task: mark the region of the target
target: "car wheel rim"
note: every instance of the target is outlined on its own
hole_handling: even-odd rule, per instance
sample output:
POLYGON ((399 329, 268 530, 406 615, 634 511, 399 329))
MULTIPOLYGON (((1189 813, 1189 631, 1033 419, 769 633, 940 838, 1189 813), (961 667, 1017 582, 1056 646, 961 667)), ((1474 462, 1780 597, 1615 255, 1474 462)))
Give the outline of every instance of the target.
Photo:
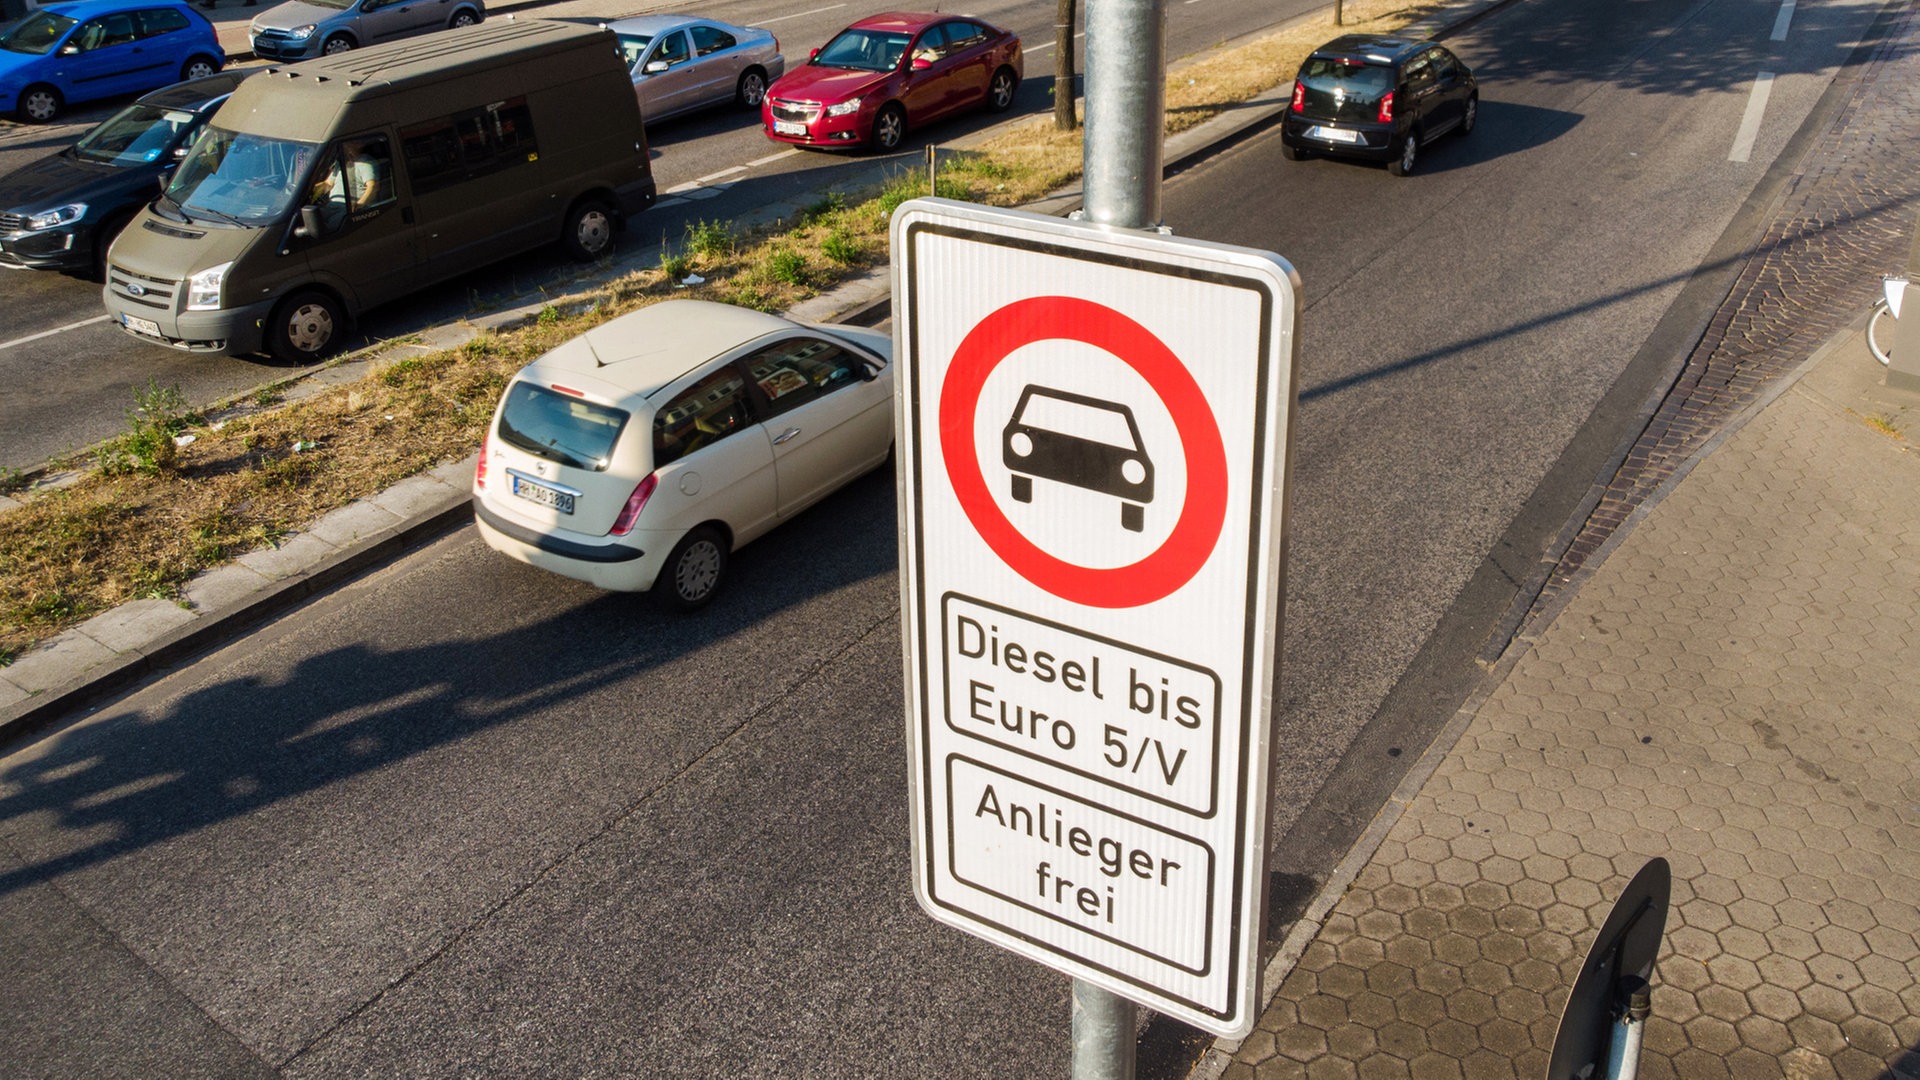
POLYGON ((187 71, 187 79, 198 79, 212 75, 215 71, 209 64, 202 62, 190 65, 187 71))
POLYGON ((474 25, 475 20, 471 14, 465 13, 461 13, 455 17, 453 25, 456 27, 464 27, 474 25))
POLYGON ((329 55, 333 55, 348 51, 353 47, 351 44, 343 39, 336 39, 327 42, 324 48, 324 52, 329 55))
POLYGON ((1403 146, 1400 163, 1403 172, 1412 172, 1417 158, 1417 138, 1410 134, 1403 146))
POLYGON ((1463 123, 1463 128, 1468 131, 1473 130, 1477 117, 1477 100, 1471 98, 1467 101, 1463 123))
POLYGON ((755 107, 759 106, 763 100, 765 87, 763 82, 758 76, 748 75, 743 82, 742 94, 745 104, 755 107))
POLYGON ((289 343, 298 351, 304 354, 316 354, 325 348, 334 333, 334 321, 331 311, 323 305, 310 302, 296 309, 288 321, 287 332, 289 343))
POLYGON ((702 540, 690 546, 679 561, 675 569, 675 585, 678 595, 684 600, 691 602, 701 600, 714 589, 719 576, 720 556, 718 545, 709 540, 702 540))
POLYGON ((993 92, 993 103, 996 108, 1005 108, 1011 101, 1013 94, 1012 81, 1010 77, 1003 75, 995 80, 993 92))
POLYGON ((601 211, 596 210, 585 213, 582 217, 575 235, 581 249, 596 254, 605 249, 611 238, 611 223, 607 215, 601 211))
POLYGON ((28 96, 26 104, 28 114, 33 120, 44 121, 51 119, 56 111, 53 98, 50 94, 39 93, 28 96))
POLYGON ((898 145, 902 136, 902 123, 897 113, 889 112, 882 115, 879 121, 878 134, 878 141, 883 148, 891 149, 898 145))

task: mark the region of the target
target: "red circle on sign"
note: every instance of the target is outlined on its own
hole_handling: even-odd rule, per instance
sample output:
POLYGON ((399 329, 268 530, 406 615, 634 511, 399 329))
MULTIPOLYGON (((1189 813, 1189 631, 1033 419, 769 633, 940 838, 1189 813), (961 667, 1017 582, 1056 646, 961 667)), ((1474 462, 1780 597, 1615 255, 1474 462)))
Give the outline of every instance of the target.
POLYGON ((938 413, 942 454, 960 506, 982 539, 1008 566, 1035 585, 1060 598, 1091 607, 1133 607, 1157 601, 1185 585, 1205 563, 1215 547, 1225 519, 1227 484, 1225 452, 1220 434, 1202 390, 1172 351, 1145 327, 1109 307, 1072 297, 1042 296, 1010 303, 980 321, 959 344, 944 380, 938 413), (1019 532, 992 497, 982 475, 973 426, 987 376, 1014 350, 1049 338, 1076 340, 1103 350, 1126 363, 1152 387, 1169 412, 1178 431, 1187 468, 1187 496, 1173 531, 1155 551, 1131 565, 1102 569, 1073 564, 1047 553, 1019 532))

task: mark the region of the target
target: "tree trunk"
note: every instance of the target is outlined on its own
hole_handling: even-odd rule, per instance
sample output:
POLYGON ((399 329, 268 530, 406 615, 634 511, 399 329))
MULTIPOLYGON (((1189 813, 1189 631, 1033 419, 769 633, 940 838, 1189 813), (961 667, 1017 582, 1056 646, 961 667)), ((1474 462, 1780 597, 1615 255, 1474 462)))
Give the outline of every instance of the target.
POLYGON ((1074 48, 1076 0, 1057 0, 1056 15, 1056 74, 1054 86, 1054 112, 1056 130, 1071 131, 1078 127, 1074 93, 1075 71, 1074 48))

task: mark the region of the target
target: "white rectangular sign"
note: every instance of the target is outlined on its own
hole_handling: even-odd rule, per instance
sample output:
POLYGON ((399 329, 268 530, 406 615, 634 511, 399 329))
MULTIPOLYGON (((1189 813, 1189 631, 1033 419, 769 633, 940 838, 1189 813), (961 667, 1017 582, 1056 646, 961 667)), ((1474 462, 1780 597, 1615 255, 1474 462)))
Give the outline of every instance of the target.
POLYGON ((1240 1037, 1257 1019, 1263 921, 1271 692, 1276 671, 1298 284, 1289 265, 1274 254, 936 199, 908 201, 892 218, 905 652, 917 899, 933 917, 1209 1031, 1240 1037))

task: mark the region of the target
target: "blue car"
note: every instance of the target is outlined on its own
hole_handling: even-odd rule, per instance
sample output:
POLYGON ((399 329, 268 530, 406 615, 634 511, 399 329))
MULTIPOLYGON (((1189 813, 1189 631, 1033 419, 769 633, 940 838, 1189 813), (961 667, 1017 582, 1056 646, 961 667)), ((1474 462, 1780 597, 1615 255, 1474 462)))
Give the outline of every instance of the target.
POLYGON ((137 94, 217 72, 227 61, 210 22, 178 0, 82 0, 40 7, 0 38, 0 114, 12 113, 23 122, 44 123, 56 118, 67 104, 115 96, 137 94))

